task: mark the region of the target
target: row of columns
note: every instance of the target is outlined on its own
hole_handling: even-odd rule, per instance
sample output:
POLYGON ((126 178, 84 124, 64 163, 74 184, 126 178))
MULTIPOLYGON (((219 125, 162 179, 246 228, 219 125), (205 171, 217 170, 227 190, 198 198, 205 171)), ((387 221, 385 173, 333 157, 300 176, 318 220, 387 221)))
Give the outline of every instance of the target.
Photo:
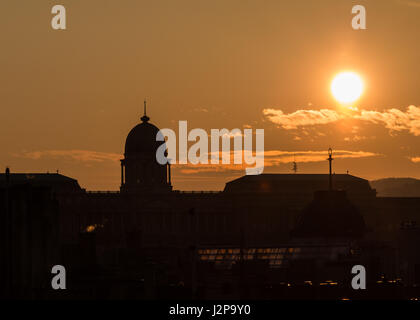
MULTIPOLYGON (((121 164, 121 185, 122 187, 125 183, 125 160, 123 159, 120 160, 121 164)), ((166 165, 167 175, 167 182, 170 186, 171 184, 171 166, 169 162, 168 161, 166 165)))

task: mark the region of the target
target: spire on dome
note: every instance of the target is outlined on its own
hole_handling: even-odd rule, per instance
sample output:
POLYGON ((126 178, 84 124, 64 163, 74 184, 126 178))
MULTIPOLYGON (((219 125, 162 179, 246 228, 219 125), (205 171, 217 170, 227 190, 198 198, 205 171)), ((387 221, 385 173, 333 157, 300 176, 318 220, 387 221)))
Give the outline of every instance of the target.
POLYGON ((141 120, 144 122, 147 122, 151 119, 147 116, 146 111, 147 107, 146 104, 146 100, 144 100, 144 114, 142 118, 141 116, 141 120))

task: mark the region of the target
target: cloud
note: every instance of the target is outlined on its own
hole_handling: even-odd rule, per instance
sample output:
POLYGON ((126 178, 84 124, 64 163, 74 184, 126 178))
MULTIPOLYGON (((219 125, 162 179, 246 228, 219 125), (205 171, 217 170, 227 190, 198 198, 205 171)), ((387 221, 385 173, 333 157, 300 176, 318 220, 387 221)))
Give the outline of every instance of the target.
POLYGON ((381 123, 388 129, 392 131, 400 131, 407 130, 411 133, 416 136, 420 136, 420 108, 415 106, 409 106, 405 112, 395 108, 387 110, 383 112, 362 110, 360 114, 355 116, 356 120, 357 119, 368 121, 376 124, 381 123))
POLYGON ((300 127, 329 124, 334 123, 342 119, 355 119, 376 124, 381 124, 390 131, 407 131, 416 136, 420 136, 420 108, 412 105, 404 111, 394 108, 383 111, 359 110, 355 109, 350 112, 339 112, 331 109, 311 110, 298 110, 289 114, 284 114, 281 110, 271 109, 264 109, 263 114, 272 122, 287 130, 296 129, 300 127))
MULTIPOLYGON (((110 161, 118 163, 122 155, 115 153, 109 153, 86 150, 47 150, 43 151, 23 152, 18 154, 14 154, 15 157, 25 158, 34 160, 45 159, 64 159, 77 161, 86 163, 110 161)), ((317 162, 325 161, 327 157, 327 151, 292 151, 270 150, 264 152, 264 168, 273 167, 295 161, 300 163, 317 162)), ((219 164, 199 164, 195 165, 191 164, 172 164, 173 168, 184 174, 209 173, 244 172, 246 168, 253 167, 256 165, 247 165, 243 160, 241 164, 234 164, 234 159, 235 151, 230 151, 230 164, 221 164, 223 152, 219 151, 220 160, 219 164)), ((359 158, 379 156, 379 154, 363 151, 336 150, 334 153, 334 158, 339 159, 359 158)), ((209 156, 212 154, 210 151, 209 156)))
MULTIPOLYGON (((265 151, 265 166, 272 166, 277 165, 283 163, 290 163, 294 161, 302 163, 313 162, 321 162, 326 161, 327 156, 328 156, 326 151, 295 151, 297 152, 289 151, 265 151)), ((336 150, 335 149, 333 155, 335 159, 340 158, 340 159, 351 158, 360 158, 377 156, 381 155, 376 153, 363 151, 336 150)))
POLYGON ((202 112, 207 113, 210 111, 206 108, 204 107, 196 107, 198 108, 194 108, 193 111, 195 112, 204 113, 202 112))
MULTIPOLYGON (((365 140, 369 137, 363 136, 355 135, 351 137, 345 137, 344 140, 347 141, 352 141, 356 142, 358 141, 365 140)), ((373 139, 376 137, 373 136, 369 138, 373 139)))
POLYGON ((410 160, 414 163, 420 163, 420 157, 411 157, 410 160))
POLYGON ((84 150, 47 150, 45 151, 41 151, 25 152, 18 154, 14 154, 14 156, 22 158, 26 158, 35 160, 42 159, 56 159, 61 158, 74 160, 82 162, 102 162, 107 161, 118 162, 122 157, 122 155, 114 153, 107 153, 94 151, 84 150))
MULTIPOLYGON (((283 164, 291 163, 295 161, 299 163, 320 162, 326 161, 328 156, 326 151, 293 151, 272 150, 264 152, 264 167, 274 167, 283 164)), ((190 174, 208 172, 244 171, 248 167, 253 167, 253 165, 239 164, 234 164, 232 159, 233 155, 233 150, 231 153, 231 164, 196 164, 198 165, 188 164, 183 165, 177 164, 172 165, 176 168, 179 169, 181 173, 190 174)), ((380 156, 380 154, 364 151, 335 150, 333 155, 335 159, 350 159, 380 156)))
POLYGON ((298 110, 292 113, 288 114, 284 114, 281 110, 271 109, 264 109, 263 114, 272 122, 288 130, 291 129, 296 129, 299 127, 304 126, 326 124, 335 122, 344 116, 333 110, 328 109, 314 110, 298 110))

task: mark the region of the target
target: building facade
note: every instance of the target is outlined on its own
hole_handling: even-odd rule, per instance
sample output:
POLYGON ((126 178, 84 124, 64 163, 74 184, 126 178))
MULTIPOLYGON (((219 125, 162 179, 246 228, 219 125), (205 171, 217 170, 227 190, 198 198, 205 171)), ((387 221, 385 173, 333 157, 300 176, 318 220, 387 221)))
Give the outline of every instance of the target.
MULTIPOLYGON (((41 213, 31 217, 39 241, 52 244, 48 252, 60 251, 58 255, 45 255, 42 266, 51 264, 54 260, 80 269, 92 267, 140 268, 148 275, 147 259, 171 271, 172 276, 194 288, 199 281, 191 275, 212 265, 233 270, 239 262, 261 261, 265 267, 283 271, 282 277, 291 276, 281 266, 299 270, 299 266, 308 265, 308 259, 322 259, 335 256, 336 264, 348 267, 352 262, 379 265, 377 275, 386 271, 394 278, 406 273, 411 285, 419 279, 419 260, 406 240, 415 238, 418 232, 401 228, 401 222, 418 220, 420 209, 420 198, 378 198, 367 180, 347 174, 266 174, 245 176, 226 183, 224 190, 215 192, 183 192, 172 188, 170 164, 161 165, 156 160, 156 149, 165 147, 163 139, 155 139, 161 133, 145 113, 140 122, 128 134, 121 163, 121 186, 118 192, 90 192, 80 187, 76 180, 57 173, 38 174, 8 173, 0 175, 0 187, 6 200, 2 202, 2 217, 6 220, 6 210, 11 188, 38 188, 44 190, 43 202, 51 214, 41 213), (383 262, 370 252, 381 252, 383 262), (362 249, 369 254, 362 257, 356 253, 362 249), (335 224, 340 225, 341 231, 334 233, 335 224), (327 229, 331 237, 318 232, 327 229), (363 225, 363 233, 353 231, 363 225), (134 267, 128 265, 134 261, 138 264, 134 267), (45 194, 53 198, 50 203, 45 194), (335 188, 332 193, 330 180, 335 188), (351 225, 353 230, 344 229, 351 225)), ((1 256, 8 256, 5 247, 1 256)), ((16 216, 22 212, 15 208, 16 216)), ((200 283, 209 282, 207 278, 200 283)))

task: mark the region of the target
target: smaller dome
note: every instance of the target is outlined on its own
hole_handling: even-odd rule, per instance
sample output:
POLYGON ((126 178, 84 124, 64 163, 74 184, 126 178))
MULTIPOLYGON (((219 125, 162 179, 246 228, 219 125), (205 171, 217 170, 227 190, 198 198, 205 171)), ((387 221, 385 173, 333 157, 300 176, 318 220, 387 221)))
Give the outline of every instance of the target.
POLYGON ((134 154, 143 154, 147 153, 151 154, 155 154, 159 146, 165 143, 163 140, 163 136, 158 128, 154 125, 148 122, 149 118, 146 116, 142 116, 142 122, 134 127, 129 133, 126 139, 125 148, 125 155, 134 154), (162 141, 156 141, 156 138, 159 134, 162 141))
POLYGON ((315 192, 314 200, 304 209, 298 219, 296 227, 292 233, 293 237, 300 238, 358 238, 362 237, 365 231, 365 223, 363 217, 355 206, 347 199, 345 191, 337 190, 319 191, 315 192))

